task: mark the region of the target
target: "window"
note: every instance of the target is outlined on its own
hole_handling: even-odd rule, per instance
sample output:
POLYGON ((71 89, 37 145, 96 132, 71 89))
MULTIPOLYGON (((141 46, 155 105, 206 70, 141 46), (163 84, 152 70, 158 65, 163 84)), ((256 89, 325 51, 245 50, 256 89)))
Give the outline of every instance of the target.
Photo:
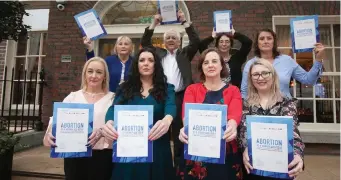
MULTIPOLYGON (((290 86, 293 96, 299 99, 298 108, 298 117, 300 122, 311 123, 326 123, 331 124, 340 123, 340 16, 319 16, 319 21, 320 42, 324 44, 326 48, 326 58, 323 64, 323 74, 316 85, 305 85, 293 80, 290 86)), ((289 55, 294 58, 301 67, 307 71, 311 69, 314 60, 313 53, 299 53, 297 54, 292 52, 292 48, 290 32, 290 19, 296 16, 273 16, 273 29, 277 32, 279 49, 283 53, 289 55)))
POLYGON ((109 10, 106 14, 102 21, 104 25, 105 24, 150 24, 153 17, 157 12, 157 1, 123 1, 118 3, 109 10))
POLYGON ((10 82, 6 87, 6 97, 6 101, 10 100, 9 97, 11 97, 11 104, 13 105, 20 104, 24 105, 33 104, 38 104, 39 97, 40 77, 39 73, 42 68, 42 63, 46 55, 45 48, 44 50, 47 35, 46 32, 38 31, 32 31, 26 36, 19 38, 18 42, 13 41, 9 41, 9 46, 12 52, 11 51, 12 56, 7 58, 6 64, 7 70, 7 81, 10 82), (9 79, 11 79, 13 74, 13 81, 9 79), (9 96, 11 92, 12 96, 9 96))

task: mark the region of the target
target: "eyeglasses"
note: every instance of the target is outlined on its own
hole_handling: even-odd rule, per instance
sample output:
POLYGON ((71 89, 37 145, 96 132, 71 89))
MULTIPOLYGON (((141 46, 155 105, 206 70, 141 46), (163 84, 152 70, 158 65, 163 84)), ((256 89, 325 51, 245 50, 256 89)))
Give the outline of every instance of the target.
POLYGON ((251 78, 254 80, 258 80, 261 75, 263 79, 267 79, 272 73, 270 72, 264 71, 260 73, 257 73, 251 74, 251 78))

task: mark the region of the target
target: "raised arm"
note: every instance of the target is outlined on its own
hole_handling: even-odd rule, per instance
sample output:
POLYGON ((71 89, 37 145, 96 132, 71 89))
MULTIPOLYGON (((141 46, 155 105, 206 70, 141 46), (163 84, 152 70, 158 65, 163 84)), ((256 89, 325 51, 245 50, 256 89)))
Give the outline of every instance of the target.
POLYGON ((252 40, 246 36, 238 32, 235 32, 233 36, 233 38, 237 40, 241 43, 241 47, 239 51, 236 54, 236 56, 240 57, 238 59, 240 63, 241 64, 245 63, 247 57, 252 47, 252 40))
POLYGON ((149 47, 150 48, 154 48, 153 44, 152 43, 152 38, 154 31, 155 27, 161 22, 162 18, 160 14, 156 14, 158 15, 154 15, 154 18, 150 26, 146 28, 141 40, 141 44, 143 48, 149 47))
POLYGON ((88 38, 85 36, 83 38, 83 42, 87 49, 86 51, 86 55, 87 59, 85 60, 88 60, 96 56, 95 55, 93 48, 93 41, 92 41, 88 38))
POLYGON ((324 47, 321 43, 317 43, 315 49, 314 49, 316 60, 313 64, 313 65, 309 72, 306 71, 299 65, 293 60, 294 65, 293 78, 297 80, 303 84, 311 84, 311 85, 315 84, 322 73, 322 66, 323 66, 322 62, 325 56, 324 53, 325 48, 324 47))
POLYGON ((216 37, 216 33, 213 27, 212 34, 212 35, 200 41, 199 45, 198 49, 199 47, 199 52, 201 53, 207 49, 209 45, 213 42, 216 37))

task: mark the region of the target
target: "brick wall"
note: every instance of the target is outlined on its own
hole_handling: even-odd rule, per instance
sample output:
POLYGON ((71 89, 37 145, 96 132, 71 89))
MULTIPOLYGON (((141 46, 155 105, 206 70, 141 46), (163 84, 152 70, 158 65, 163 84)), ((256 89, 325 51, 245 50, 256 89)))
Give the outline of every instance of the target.
MULTIPOLYGON (((80 32, 73 17, 77 13, 90 9, 96 2, 67 1, 65 11, 58 11, 56 7, 56 2, 50 1, 50 14, 47 47, 47 56, 43 65, 46 71, 47 77, 46 79, 48 86, 44 88, 43 109, 43 122, 48 123, 48 117, 52 115, 52 105, 53 101, 61 101, 72 91, 78 90, 80 86, 81 72, 85 59, 85 51, 80 32), (72 63, 62 63, 60 60, 62 54, 68 54, 72 56, 72 63)), ((292 2, 235 2, 229 1, 225 2, 219 1, 215 2, 203 1, 185 1, 190 12, 192 22, 202 38, 210 35, 213 27, 213 11, 229 9, 232 10, 232 19, 234 27, 237 31, 241 32, 247 35, 253 40, 257 30, 264 28, 272 28, 272 15, 309 15, 313 14, 326 15, 340 15, 340 2, 330 1, 322 2, 300 2, 296 1, 292 2)), ((195 75, 197 67, 196 64, 197 60, 193 60, 193 71, 195 75)))
POLYGON ((42 109, 43 115, 43 122, 47 124, 49 117, 52 115, 53 101, 61 101, 72 91, 79 90, 81 82, 81 73, 85 60, 85 49, 82 40, 81 33, 74 19, 74 15, 86 10, 91 9, 96 2, 68 1, 64 11, 59 11, 56 7, 56 2, 50 2, 50 10, 47 43, 47 55, 44 63, 43 64, 46 74, 47 87, 44 88, 43 103, 42 109), (68 63, 63 63, 60 59, 63 54, 71 55, 72 62, 68 63))

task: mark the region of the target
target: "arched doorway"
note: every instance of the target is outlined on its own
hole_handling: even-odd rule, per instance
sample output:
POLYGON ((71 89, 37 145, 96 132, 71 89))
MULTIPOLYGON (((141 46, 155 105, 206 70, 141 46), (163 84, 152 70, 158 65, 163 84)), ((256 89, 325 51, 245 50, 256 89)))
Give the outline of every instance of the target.
MULTIPOLYGON (((125 35, 129 36, 132 40, 134 44, 134 53, 139 49, 141 38, 146 27, 149 26, 153 17, 157 12, 157 1, 151 0, 145 1, 99 1, 95 4, 93 8, 98 14, 108 34, 108 35, 96 41, 95 42, 95 51, 98 56, 105 57, 110 55, 116 40, 118 36, 125 35)), ((152 41, 155 46, 163 46, 163 40, 162 36, 164 32, 170 29, 174 29, 180 32, 182 39, 182 46, 186 46, 188 43, 188 37, 185 33, 185 30, 183 26, 179 24, 173 24, 171 25, 165 25, 159 26, 155 29, 154 34, 152 41)), ((187 20, 190 20, 189 13, 186 5, 184 1, 179 1, 179 8, 183 11, 185 15, 187 20)))

